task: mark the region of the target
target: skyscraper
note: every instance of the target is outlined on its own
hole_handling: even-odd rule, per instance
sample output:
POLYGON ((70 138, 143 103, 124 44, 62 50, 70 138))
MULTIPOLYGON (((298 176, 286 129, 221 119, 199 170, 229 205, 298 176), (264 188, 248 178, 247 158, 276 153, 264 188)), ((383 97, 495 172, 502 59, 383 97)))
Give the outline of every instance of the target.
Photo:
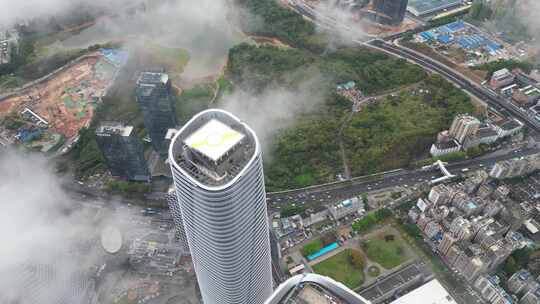
POLYGON ((113 176, 124 177, 132 181, 149 181, 150 175, 144 155, 143 147, 141 142, 134 130, 133 126, 126 126, 120 123, 105 123, 96 129, 96 140, 103 154, 106 163, 113 176))
POLYGON ((373 7, 377 14, 377 22, 384 24, 393 25, 399 25, 404 19, 408 4, 408 0, 373 0, 373 7))
POLYGON ((182 252, 186 255, 190 253, 184 226, 180 207, 179 203, 177 199, 175 188, 171 187, 167 194, 167 200, 169 209, 173 218, 175 229, 175 239, 179 242, 182 252))
POLYGON ((213 109, 201 112, 190 120, 173 138, 169 151, 169 157, 178 200, 196 274, 204 304, 262 304, 272 293, 271 259, 263 171, 260 146, 254 132, 244 123, 228 112, 213 109))
POLYGON ((172 128, 176 128, 178 123, 176 112, 175 100, 171 92, 171 83, 168 75, 161 72, 142 72, 137 82, 136 93, 137 101, 139 105, 140 109, 143 114, 144 124, 152 143, 152 147, 159 153, 162 158, 166 158, 167 154, 168 146, 165 139, 168 130, 172 128))

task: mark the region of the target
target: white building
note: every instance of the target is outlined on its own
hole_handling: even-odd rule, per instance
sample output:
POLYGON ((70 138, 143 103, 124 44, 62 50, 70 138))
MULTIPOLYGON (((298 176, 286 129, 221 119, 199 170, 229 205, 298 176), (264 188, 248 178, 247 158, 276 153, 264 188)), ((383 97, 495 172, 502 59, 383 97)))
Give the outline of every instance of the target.
POLYGON ((390 304, 416 304, 420 303, 439 304, 453 304, 457 303, 444 287, 440 283, 438 280, 435 279, 408 293, 394 301, 390 304))
POLYGON ((462 144, 467 136, 476 134, 481 124, 479 120, 475 116, 468 115, 462 114, 464 115, 457 115, 454 119, 452 123, 449 131, 449 135, 455 139, 461 144, 462 144))
POLYGON ((494 124, 494 127, 498 134, 499 138, 503 138, 503 137, 515 135, 521 131, 523 127, 523 123, 517 120, 513 119, 507 119, 494 124))
POLYGON ((447 142, 439 142, 432 144, 431 148, 430 149, 430 154, 434 157, 442 156, 443 155, 458 152, 461 150, 461 146, 458 142, 454 140, 451 140, 447 142))
POLYGON ((202 298, 205 304, 262 304, 272 293, 272 277, 269 232, 261 151, 257 136, 251 128, 227 111, 211 109, 195 115, 174 137, 169 150, 169 159, 186 234, 202 298))
POLYGON ((345 200, 333 205, 328 206, 327 208, 330 214, 334 219, 334 220, 338 220, 346 216, 359 213, 360 212, 365 211, 365 207, 361 200, 356 197, 349 199, 345 200))

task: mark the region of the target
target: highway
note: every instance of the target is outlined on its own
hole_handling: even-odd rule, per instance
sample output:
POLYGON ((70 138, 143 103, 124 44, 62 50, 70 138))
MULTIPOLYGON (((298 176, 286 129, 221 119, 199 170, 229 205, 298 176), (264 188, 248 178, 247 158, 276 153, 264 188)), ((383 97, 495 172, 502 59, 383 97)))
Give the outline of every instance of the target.
MULTIPOLYGON (((416 184, 428 181, 443 175, 436 170, 430 171, 400 169, 387 173, 370 177, 365 179, 360 178, 355 181, 347 181, 318 186, 275 193, 267 193, 267 199, 268 205, 271 210, 277 210, 284 206, 294 203, 304 205, 315 206, 335 202, 341 199, 345 199, 371 191, 401 187, 412 187, 416 184)), ((514 150, 509 153, 502 155, 483 157, 448 164, 446 167, 452 174, 459 175, 462 169, 468 168, 472 170, 484 168, 489 169, 497 162, 513 158, 539 153, 540 149, 535 147, 518 150, 514 150)))
POLYGON ((532 129, 538 132, 540 131, 540 124, 513 104, 508 102, 497 94, 473 83, 457 72, 445 65, 437 61, 412 51, 386 42, 382 40, 376 39, 363 44, 380 49, 386 52, 409 60, 429 70, 439 73, 444 77, 458 85, 461 89, 482 100, 488 103, 489 106, 500 112, 506 112, 518 119, 532 129))
MULTIPOLYGON (((489 106, 501 113, 506 113, 517 118, 533 130, 540 133, 540 123, 528 115, 515 105, 507 101, 493 91, 490 91, 472 82, 458 72, 443 64, 426 56, 396 45, 391 44, 385 41, 396 38, 400 38, 403 33, 398 33, 382 39, 374 39, 367 41, 357 39, 352 41, 356 44, 378 49, 392 55, 406 59, 423 67, 424 68, 440 74, 460 87, 460 88, 483 101, 487 102, 489 106)), ((301 0, 288 0, 287 5, 306 19, 322 27, 327 28, 344 29, 354 33, 357 32, 349 26, 330 16, 326 16, 315 10, 310 6, 301 0)), ((424 26, 419 29, 424 30, 428 28, 424 26)))

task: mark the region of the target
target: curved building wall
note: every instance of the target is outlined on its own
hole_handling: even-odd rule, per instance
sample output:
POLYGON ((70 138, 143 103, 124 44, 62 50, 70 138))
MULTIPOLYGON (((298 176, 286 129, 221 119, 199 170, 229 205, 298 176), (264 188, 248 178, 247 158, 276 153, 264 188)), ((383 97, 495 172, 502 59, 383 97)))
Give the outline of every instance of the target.
MULTIPOLYGON (((234 116, 219 110, 208 110, 194 117, 174 138, 169 152, 169 156, 178 199, 181 209, 186 234, 204 304, 262 304, 272 293, 271 259, 262 161, 258 144, 255 153, 236 178, 224 186, 214 187, 202 184, 193 178, 178 165, 175 160, 183 144, 180 138, 185 135, 182 131, 189 128, 189 124, 205 115, 220 117, 224 115, 225 121, 232 118, 238 121, 234 116)), ((247 132, 256 139, 255 134, 244 124, 247 132)))
POLYGON ((174 188, 169 191, 166 197, 168 204, 169 209, 173 218, 174 225, 175 231, 175 240, 178 241, 181 248, 183 254, 188 255, 190 254, 189 247, 186 236, 180 206, 177 198, 175 189, 174 188))

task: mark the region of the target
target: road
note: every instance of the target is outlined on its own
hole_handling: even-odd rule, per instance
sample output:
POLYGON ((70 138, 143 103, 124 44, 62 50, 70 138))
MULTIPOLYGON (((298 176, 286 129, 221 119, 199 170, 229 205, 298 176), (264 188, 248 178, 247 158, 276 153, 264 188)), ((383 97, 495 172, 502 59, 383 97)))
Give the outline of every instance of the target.
MULTIPOLYGON (((426 56, 396 45, 388 43, 385 40, 400 38, 403 33, 399 33, 382 39, 374 39, 366 41, 353 38, 354 43, 381 50, 389 54, 406 59, 419 65, 427 69, 440 74, 460 87, 460 88, 474 96, 486 102, 494 109, 502 113, 506 113, 517 118, 535 131, 540 132, 540 123, 512 103, 507 101, 495 92, 486 89, 466 78, 458 72, 443 64, 426 56)), ((357 32, 356 30, 351 28, 351 26, 343 23, 331 16, 325 16, 301 0, 288 0, 287 5, 305 18, 324 28, 336 29, 349 31, 353 34, 357 32)), ((419 28, 425 30, 426 26, 419 28)))
MULTIPOLYGON (((291 203, 313 205, 331 203, 341 199, 345 199, 371 191, 385 189, 389 189, 401 186, 408 187, 418 183, 427 181, 442 176, 440 172, 434 171, 422 171, 421 169, 413 170, 400 169, 395 171, 378 175, 363 179, 360 178, 355 181, 348 181, 337 183, 275 193, 267 193, 267 199, 268 205, 271 210, 277 210, 291 203)), ((448 164, 446 167, 452 174, 459 175, 462 169, 468 168, 472 170, 483 168, 490 168, 497 162, 513 158, 539 153, 540 149, 536 148, 527 148, 520 150, 514 150, 509 153, 502 155, 483 157, 448 164)))
POLYGON ((540 124, 515 105, 507 101, 499 95, 492 91, 486 89, 472 82, 462 75, 449 67, 437 61, 407 49, 376 39, 363 44, 380 49, 386 52, 409 60, 429 70, 439 73, 444 77, 458 85, 461 89, 482 100, 488 103, 489 106, 498 111, 503 113, 507 113, 518 119, 532 129, 538 132, 540 131, 540 124))

